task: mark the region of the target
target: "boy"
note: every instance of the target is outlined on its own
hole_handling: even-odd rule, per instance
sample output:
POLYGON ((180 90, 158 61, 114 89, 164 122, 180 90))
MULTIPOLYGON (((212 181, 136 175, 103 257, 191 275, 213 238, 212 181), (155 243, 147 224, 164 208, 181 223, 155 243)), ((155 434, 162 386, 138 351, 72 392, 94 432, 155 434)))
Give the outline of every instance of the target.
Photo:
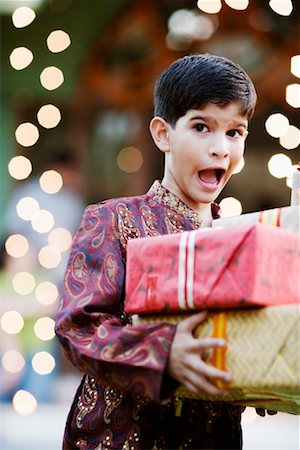
POLYGON ((192 315, 177 326, 166 324, 147 324, 133 325, 124 312, 124 285, 126 262, 126 244, 129 239, 191 230, 210 225, 213 218, 219 217, 219 207, 214 202, 243 156, 249 120, 252 116, 256 101, 255 89, 247 74, 236 64, 222 57, 205 54, 184 57, 176 61, 162 73, 155 86, 155 115, 150 124, 150 131, 156 145, 165 155, 165 170, 162 182, 156 181, 145 195, 109 200, 87 207, 75 238, 65 276, 61 305, 58 312, 56 330, 61 343, 70 360, 85 374, 79 387, 67 420, 63 448, 68 449, 232 449, 240 449, 242 445, 239 408, 218 402, 207 402, 176 398, 173 394, 178 385, 182 384, 191 391, 215 395, 221 393, 214 383, 217 379, 230 381, 230 375, 205 363, 208 352, 217 346, 225 346, 225 341, 217 339, 194 339, 193 329, 206 318, 205 312, 192 315))

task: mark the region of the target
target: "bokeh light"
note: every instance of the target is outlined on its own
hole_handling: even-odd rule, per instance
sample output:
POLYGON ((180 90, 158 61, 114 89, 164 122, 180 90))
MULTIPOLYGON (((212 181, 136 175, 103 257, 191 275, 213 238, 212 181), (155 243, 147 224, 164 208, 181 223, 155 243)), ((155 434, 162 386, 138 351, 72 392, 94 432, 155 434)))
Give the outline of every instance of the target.
POLYGON ((47 170, 40 176, 39 181, 40 186, 43 191, 49 194, 53 194, 59 192, 63 185, 63 181, 62 177, 57 171, 53 170, 47 170))
POLYGON ((31 221, 32 228, 36 231, 40 233, 46 233, 50 231, 53 227, 55 222, 54 221, 54 217, 52 213, 50 211, 41 209, 34 215, 31 221))
POLYGON ((300 84, 296 83, 292 84, 291 84, 286 87, 286 102, 291 106, 295 108, 299 108, 300 106, 300 84))
POLYGON ((241 172, 245 165, 245 160, 243 156, 235 169, 234 168, 233 174, 237 174, 241 172))
POLYGON ((19 272, 15 274, 12 280, 12 284, 13 288, 18 294, 23 295, 27 295, 31 293, 34 289, 35 287, 35 280, 34 276, 30 273, 26 271, 22 271, 24 272, 19 272))
POLYGON ((18 155, 20 156, 16 156, 11 159, 8 165, 8 171, 11 177, 15 178, 17 180, 23 180, 27 178, 28 178, 32 171, 32 164, 30 160, 26 157, 22 155, 18 155))
POLYGON ((2 357, 2 363, 5 370, 11 373, 17 373, 21 371, 24 368, 25 364, 25 360, 22 354, 18 351, 14 349, 10 349, 5 352, 2 357))
POLYGON ((194 19, 196 15, 193 10, 183 9, 179 9, 172 13, 168 21, 168 27, 170 32, 176 37, 182 40, 189 38, 193 35, 195 27, 194 25, 195 23, 194 19))
POLYGON ((58 290, 57 286, 53 283, 49 281, 45 281, 38 284, 35 291, 35 295, 38 302, 44 305, 49 305, 55 303, 58 297, 58 290))
POLYGON ((25 122, 25 123, 20 124, 17 128, 15 132, 15 136, 18 143, 24 147, 28 147, 32 146, 38 141, 39 137, 39 131, 37 127, 33 124, 29 122, 25 122))
POLYGON ((52 66, 45 68, 41 73, 40 77, 40 81, 43 87, 48 90, 54 90, 56 89, 63 84, 64 80, 64 76, 62 71, 58 68, 54 66, 52 66))
POLYGON ((33 60, 33 53, 28 48, 24 47, 16 47, 11 53, 9 57, 10 63, 12 67, 16 70, 22 70, 30 65, 33 60))
POLYGON ((49 245, 53 246, 62 252, 67 251, 70 247, 72 243, 72 235, 67 229, 60 227, 61 228, 56 228, 51 231, 48 236, 48 241, 49 245))
POLYGON ((52 318, 48 317, 41 317, 35 322, 34 327, 34 332, 37 338, 41 340, 46 341, 52 340, 55 336, 55 322, 52 318))
POLYGON ((274 113, 269 116, 266 121, 265 124, 266 131, 274 138, 278 138, 286 134, 289 128, 289 122, 288 118, 284 115, 280 113, 274 113))
POLYGON ((12 403, 15 410, 18 414, 26 416, 31 415, 33 414, 36 409, 37 405, 37 402, 34 396, 29 392, 25 390, 18 390, 15 394, 12 400, 12 403))
POLYGON ((299 77, 300 77, 300 55, 295 55, 291 57, 291 72, 294 76, 299 77))
POLYGON ((289 150, 297 148, 300 144, 300 131, 296 126, 292 125, 290 125, 287 132, 282 136, 279 139, 280 145, 286 149, 289 150))
POLYGON ((71 41, 70 37, 65 31, 61 30, 53 30, 49 35, 46 41, 48 49, 52 52, 55 53, 61 52, 68 48, 71 43, 71 41))
POLYGON ((48 269, 51 269, 57 267, 61 261, 61 254, 58 249, 50 245, 42 247, 38 254, 38 259, 41 265, 42 266, 48 269))
POLYGON ((55 367, 55 360, 53 356, 48 352, 44 351, 42 351, 35 354, 32 359, 32 366, 35 372, 36 372, 41 375, 46 375, 52 372, 55 367))
POLYGON ((48 105, 43 105, 39 110, 37 114, 37 118, 40 125, 47 129, 49 129, 53 128, 57 126, 61 120, 61 113, 59 109, 59 108, 54 105, 50 104, 46 104, 48 105))
POLYGON ((19 217, 27 221, 32 219, 39 210, 39 204, 37 200, 29 196, 25 197, 24 197, 19 200, 16 206, 16 210, 19 217))
POLYGON ((18 8, 14 11, 12 15, 12 19, 13 25, 17 28, 22 28, 27 26, 31 24, 34 20, 36 16, 34 10, 26 6, 23 6, 18 8))
POLYGON ((14 234, 10 236, 6 239, 5 245, 6 253, 15 258, 19 258, 24 256, 27 252, 29 248, 29 244, 27 238, 24 236, 20 234, 14 234))
POLYGON ((269 3, 269 4, 273 11, 280 15, 285 16, 289 16, 293 10, 293 5, 291 0, 270 0, 269 3))
POLYGON ((225 0, 225 3, 233 9, 239 10, 243 10, 247 9, 247 8, 249 4, 249 0, 225 0))
POLYGON ((216 30, 218 26, 218 22, 216 18, 213 21, 213 17, 198 14, 194 20, 195 24, 193 36, 193 40, 194 39, 202 41, 210 39, 216 30))
POLYGON ((117 161, 119 168, 123 171, 127 173, 131 173, 136 172, 140 169, 143 163, 143 156, 141 152, 141 151, 134 147, 127 147, 122 149, 119 153, 117 157, 117 161))
POLYGON ((277 178, 282 178, 287 177, 290 172, 292 166, 292 162, 290 158, 286 155, 282 153, 279 153, 274 155, 269 159, 268 164, 268 169, 271 175, 277 178))
POLYGON ((197 3, 197 7, 202 11, 206 13, 215 14, 221 11, 222 5, 221 0, 198 0, 197 3))
POLYGON ((227 197, 223 199, 222 199, 220 203, 221 210, 222 214, 222 217, 226 217, 237 216, 241 214, 242 212, 242 206, 239 200, 233 197, 227 197))
POLYGON ((184 42, 189 45, 195 40, 208 40, 214 33, 217 27, 217 22, 210 17, 200 14, 196 10, 180 9, 173 12, 169 18, 168 25, 169 32, 166 39, 168 47, 177 50, 181 49, 184 42))
POLYGON ((1 326, 4 331, 9 334, 18 334, 22 329, 24 325, 24 320, 21 314, 15 310, 11 310, 4 313, 1 318, 1 326))

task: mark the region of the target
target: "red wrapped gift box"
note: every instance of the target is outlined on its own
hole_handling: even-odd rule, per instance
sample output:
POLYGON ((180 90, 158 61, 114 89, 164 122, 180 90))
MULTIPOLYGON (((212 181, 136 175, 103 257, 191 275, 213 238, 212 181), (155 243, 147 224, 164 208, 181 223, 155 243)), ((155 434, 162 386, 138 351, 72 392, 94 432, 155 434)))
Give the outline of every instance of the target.
POLYGON ((239 308, 244 306, 300 303, 299 275, 300 259, 300 238, 297 234, 284 229, 258 224, 246 225, 232 229, 205 229, 155 237, 135 239, 128 242, 127 257, 125 311, 131 313, 176 312, 208 308, 239 308))

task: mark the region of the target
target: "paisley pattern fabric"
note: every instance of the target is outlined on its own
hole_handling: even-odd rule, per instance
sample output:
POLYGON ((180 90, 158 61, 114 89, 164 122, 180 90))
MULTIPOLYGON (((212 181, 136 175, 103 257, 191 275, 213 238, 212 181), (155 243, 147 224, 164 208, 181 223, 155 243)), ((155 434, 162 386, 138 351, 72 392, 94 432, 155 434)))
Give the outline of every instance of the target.
MULTIPOLYGON (((68 358, 84 375, 73 402, 67 421, 63 445, 63 449, 120 449, 127 450, 156 449, 241 449, 240 411, 236 408, 222 403, 196 401, 179 399, 173 396, 177 383, 169 378, 165 371, 171 344, 175 331, 175 326, 170 324, 146 324, 132 325, 131 320, 123 311, 126 258, 126 246, 129 239, 179 232, 201 227, 201 220, 197 213, 189 208, 176 197, 161 186, 157 180, 145 195, 128 198, 114 199, 88 206, 84 213, 81 224, 75 236, 65 275, 60 306, 57 314, 56 333, 68 358)), ((218 205, 212 204, 213 217, 218 217, 218 205)))

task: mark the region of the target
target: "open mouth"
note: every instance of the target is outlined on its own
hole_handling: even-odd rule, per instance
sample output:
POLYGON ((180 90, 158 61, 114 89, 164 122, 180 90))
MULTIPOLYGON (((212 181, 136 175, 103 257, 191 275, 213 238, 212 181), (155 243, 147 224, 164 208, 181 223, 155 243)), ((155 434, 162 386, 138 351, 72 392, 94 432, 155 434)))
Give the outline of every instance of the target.
POLYGON ((202 170, 198 172, 198 175, 201 181, 205 183, 214 184, 218 184, 222 178, 225 173, 225 170, 221 168, 217 168, 215 169, 208 169, 202 170))

